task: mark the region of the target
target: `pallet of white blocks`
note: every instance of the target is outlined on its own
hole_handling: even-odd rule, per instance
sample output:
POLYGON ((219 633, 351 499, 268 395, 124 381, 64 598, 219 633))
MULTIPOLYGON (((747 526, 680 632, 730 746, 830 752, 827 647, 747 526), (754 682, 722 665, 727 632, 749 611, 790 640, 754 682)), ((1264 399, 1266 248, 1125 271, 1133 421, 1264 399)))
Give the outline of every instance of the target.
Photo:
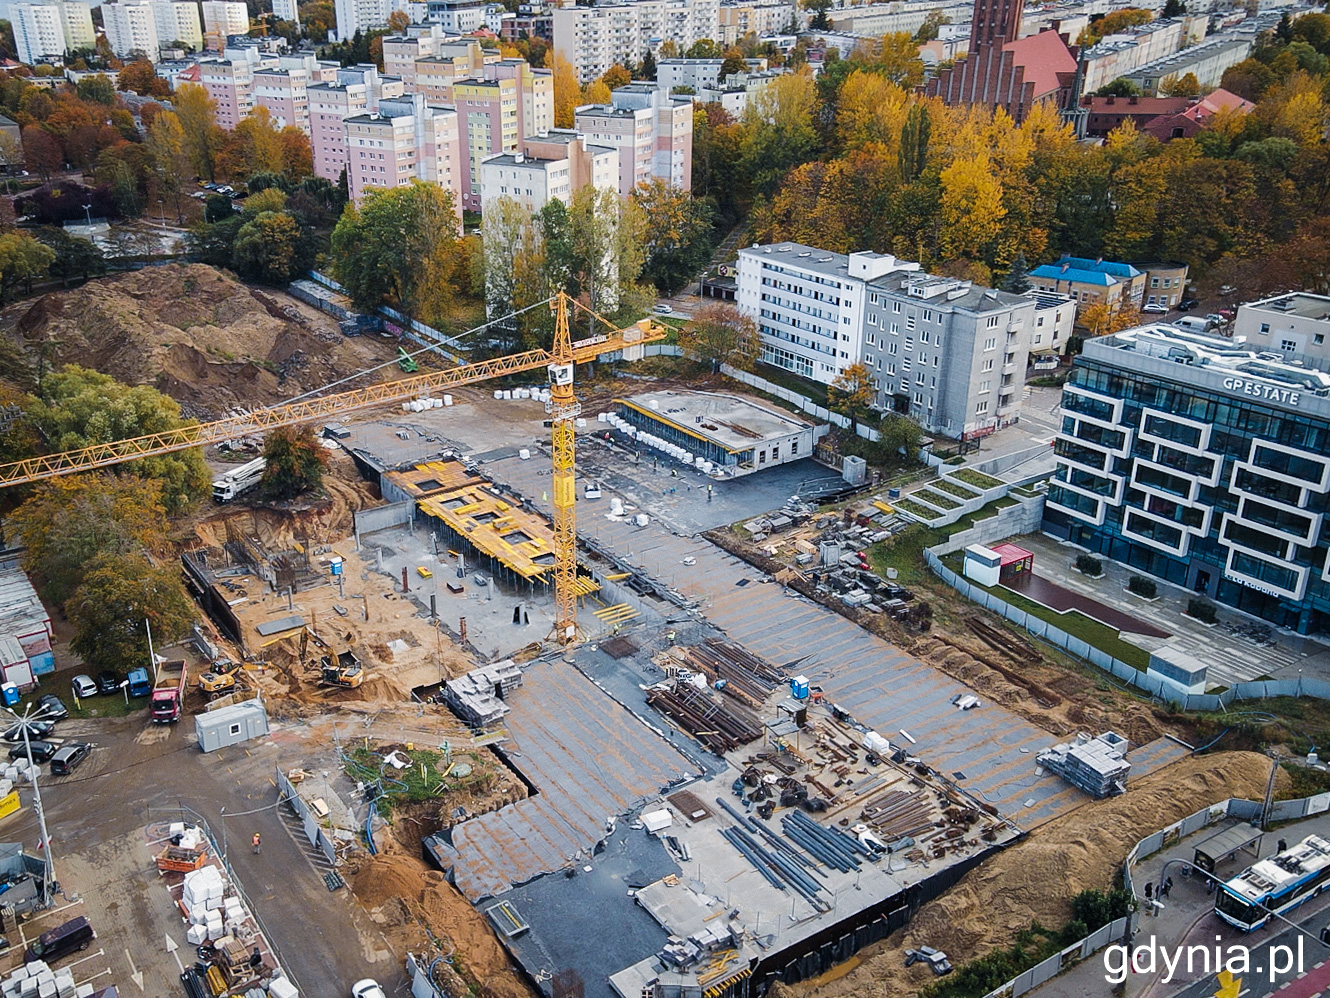
POLYGON ((198 945, 206 941, 215 942, 228 936, 247 939, 254 934, 249 925, 249 914, 241 899, 229 890, 219 868, 209 865, 185 875, 181 900, 189 922, 186 938, 191 945, 198 945))
POLYGON ((43 961, 34 961, 16 969, 0 983, 0 993, 5 998, 87 998, 96 991, 92 985, 76 986, 71 968, 53 970, 43 961))

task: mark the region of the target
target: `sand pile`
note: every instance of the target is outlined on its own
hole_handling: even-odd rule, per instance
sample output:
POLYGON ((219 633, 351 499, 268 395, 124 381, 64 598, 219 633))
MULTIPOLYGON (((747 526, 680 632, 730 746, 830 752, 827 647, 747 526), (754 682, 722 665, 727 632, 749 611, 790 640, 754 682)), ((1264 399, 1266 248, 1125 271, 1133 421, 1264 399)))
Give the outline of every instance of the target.
POLYGON ((381 363, 392 354, 378 337, 345 338, 332 318, 272 289, 258 293, 208 265, 190 264, 154 267, 89 282, 82 288, 51 293, 7 311, 0 327, 35 359, 43 348, 47 367, 76 363, 108 373, 129 384, 151 384, 174 397, 191 417, 218 418, 232 408, 271 404, 381 363))
POLYGON ((1035 830, 1027 839, 989 859, 939 899, 923 907, 902 934, 862 952, 859 966, 830 984, 781 987, 780 993, 822 998, 851 995, 878 998, 900 998, 915 994, 934 977, 925 967, 903 968, 903 951, 910 946, 931 945, 945 950, 956 965, 1011 943, 1014 933, 1036 920, 1046 927, 1060 927, 1070 916, 1070 898, 1086 888, 1107 889, 1132 845, 1151 831, 1230 796, 1261 799, 1272 761, 1256 753, 1226 753, 1186 759, 1131 785, 1125 796, 1090 803, 1035 830))
MULTIPOLYGON (((513 967, 487 921, 439 873, 414 857, 390 850, 374 857, 364 856, 348 879, 358 900, 368 909, 398 951, 409 948, 418 953, 435 952, 427 943, 423 926, 441 942, 445 954, 455 951, 460 958, 453 966, 463 970, 478 993, 499 998, 532 998, 532 993, 513 967), (402 918, 401 905, 405 904, 409 918, 402 918)), ((464 988, 451 993, 464 993, 464 988)))

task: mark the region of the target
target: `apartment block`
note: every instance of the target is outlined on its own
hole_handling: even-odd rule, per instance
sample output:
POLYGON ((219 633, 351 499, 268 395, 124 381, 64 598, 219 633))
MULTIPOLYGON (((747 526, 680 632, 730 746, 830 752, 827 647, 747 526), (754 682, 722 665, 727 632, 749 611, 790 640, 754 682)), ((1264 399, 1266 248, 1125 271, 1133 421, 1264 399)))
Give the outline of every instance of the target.
POLYGON ((787 0, 777 0, 773 2, 727 3, 718 7, 718 34, 715 40, 726 46, 734 45, 745 35, 751 33, 761 36, 784 33, 793 24, 797 24, 797 11, 796 4, 787 0))
POLYGON ((253 110, 254 67, 249 61, 221 59, 199 61, 199 81, 215 104, 217 122, 220 127, 231 130, 253 110))
POLYGON ((62 58, 67 50, 67 44, 60 8, 55 4, 42 4, 22 3, 10 5, 9 13, 14 34, 17 59, 24 64, 33 65, 45 60, 62 58))
POLYGON ((1086 341, 1065 385, 1062 406, 1063 425, 1055 441, 1056 471, 1049 488, 1043 523, 1045 531, 1209 598, 1301 633, 1325 631, 1330 610, 1330 571, 1323 522, 1330 500, 1330 375, 1313 367, 1282 363, 1230 339, 1188 332, 1166 325, 1149 325, 1086 341))
POLYGON ((1060 355, 1067 351, 1068 341, 1073 334, 1077 310, 1076 301, 1069 295, 1043 291, 1032 288, 1024 294, 1035 303, 1034 323, 1029 348, 1030 355, 1060 355))
POLYGON ((639 62, 647 51, 658 52, 660 45, 670 39, 683 51, 702 38, 714 39, 719 35, 718 0, 634 0, 634 2, 605 4, 597 6, 564 6, 553 9, 554 47, 573 63, 583 83, 595 79, 616 63, 639 62))
POLYGON ((485 26, 488 0, 428 0, 426 6, 428 22, 439 24, 447 33, 463 35, 471 33, 485 26))
POLYGON ((455 106, 464 147, 461 180, 462 205, 466 210, 481 211, 481 163, 490 155, 517 151, 520 135, 520 118, 516 80, 468 80, 458 81, 453 88, 455 106))
POLYGON ((541 135, 551 130, 554 125, 554 92, 552 71, 543 69, 534 69, 523 59, 504 59, 483 66, 483 72, 486 79, 513 80, 516 84, 519 103, 519 127, 521 137, 541 135))
POLYGON ((276 128, 294 126, 309 134, 311 127, 308 89, 310 82, 309 73, 302 69, 260 68, 252 73, 252 105, 266 107, 276 128))
POLYGON ((924 273, 918 264, 871 252, 844 255, 794 243, 778 243, 739 250, 736 305, 757 321, 761 343, 761 361, 828 385, 847 367, 862 360, 874 378, 876 408, 908 414, 929 431, 961 439, 978 438, 1015 419, 1021 406, 1036 310, 1033 299, 924 273))
MULTIPOLYGON (((209 46, 220 50, 224 45, 227 38, 234 35, 245 35, 249 31, 250 23, 246 3, 230 0, 203 0, 201 7, 204 34, 208 36, 209 46)), ((284 20, 298 20, 298 11, 290 17, 284 16, 274 9, 274 15, 284 20)), ((287 0, 294 8, 295 0, 287 0)))
POLYGON ((439 45, 443 42, 445 35, 441 25, 411 25, 405 35, 384 36, 382 40, 385 75, 400 77, 410 92, 416 79, 414 64, 417 59, 437 55, 439 45))
POLYGON ((67 50, 72 51, 95 47, 97 35, 92 19, 90 4, 77 0, 61 0, 56 5, 60 12, 67 50))
POLYGON ((617 190, 618 174, 618 152, 612 148, 591 145, 586 139, 569 130, 557 130, 550 134, 522 141, 520 152, 486 157, 481 167, 481 200, 486 209, 495 198, 507 196, 518 201, 534 214, 553 199, 568 204, 575 192, 589 185, 605 190, 617 190))
POLYGON ((276 19, 293 22, 299 25, 299 5, 298 0, 273 0, 273 14, 276 19))
POLYGON ((203 37, 198 5, 193 2, 172 2, 172 0, 148 0, 155 20, 156 33, 159 45, 165 47, 174 42, 180 43, 189 50, 198 51, 203 47, 203 37))
POLYGON ((368 191, 407 185, 416 179, 440 184, 453 192, 460 225, 461 204, 458 194, 461 176, 458 167, 466 161, 461 150, 458 112, 451 108, 430 107, 420 94, 381 101, 378 113, 352 116, 345 120, 348 155, 348 183, 351 197, 358 202, 368 191))
POLYGON ((335 0, 334 5, 337 36, 339 40, 349 40, 357 30, 364 32, 386 27, 388 16, 396 7, 391 0, 335 0))
POLYGON ((126 59, 141 54, 154 61, 158 58, 159 42, 156 16, 150 3, 110 3, 102 5, 103 23, 108 44, 116 58, 126 59))
POLYGON ((595 144, 618 149, 620 165, 619 193, 625 197, 639 184, 657 177, 682 190, 691 189, 692 131, 692 102, 686 97, 671 97, 665 89, 653 84, 633 84, 614 91, 611 105, 587 105, 577 108, 575 114, 575 130, 595 144))
POLYGON ((401 97, 403 93, 402 81, 381 76, 373 63, 338 70, 334 81, 314 84, 308 87, 310 132, 315 174, 336 182, 349 161, 344 122, 348 117, 369 113, 377 113, 381 100, 401 97))

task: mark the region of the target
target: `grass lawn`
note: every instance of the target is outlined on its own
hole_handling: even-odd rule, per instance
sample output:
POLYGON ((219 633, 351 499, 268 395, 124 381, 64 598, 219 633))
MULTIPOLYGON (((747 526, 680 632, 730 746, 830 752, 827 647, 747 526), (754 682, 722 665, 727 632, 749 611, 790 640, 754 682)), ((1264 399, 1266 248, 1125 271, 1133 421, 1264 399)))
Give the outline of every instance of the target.
POLYGON ((46 674, 39 677, 40 685, 22 696, 15 710, 21 715, 28 704, 47 694, 55 694, 68 709, 70 718, 90 718, 121 717, 137 712, 147 712, 148 697, 135 698, 131 697, 126 705, 123 689, 111 695, 98 695, 76 701, 72 693, 70 681, 74 675, 87 672, 82 667, 46 674))
POLYGON ((411 765, 401 770, 382 764, 383 754, 362 747, 352 750, 346 767, 348 775, 358 781, 373 782, 382 779, 384 794, 379 800, 380 810, 390 811, 394 805, 425 802, 441 796, 444 781, 440 764, 444 758, 442 752, 426 749, 416 749, 409 752, 399 748, 398 753, 409 758, 411 765))
POLYGON ((958 483, 945 478, 941 478, 930 486, 931 489, 941 491, 965 501, 978 497, 979 493, 958 483))
POLYGON ((930 521, 939 518, 945 514, 922 505, 909 499, 892 500, 891 504, 896 508, 930 521))
POLYGON ((827 407, 827 386, 811 380, 805 379, 786 370, 759 362, 754 367, 752 373, 771 382, 810 399, 820 406, 827 407))
MULTIPOLYGON (((1049 623, 1139 670, 1145 670, 1149 663, 1149 652, 1122 639, 1119 631, 1077 611, 1063 613, 1038 603, 1017 592, 1000 586, 980 588, 1009 604, 1049 623)), ((944 564, 959 574, 963 571, 963 552, 955 552, 943 557, 944 564)), ((972 585, 979 585, 972 580, 966 580, 972 585)))
POLYGON ((961 507, 961 503, 939 491, 935 491, 931 487, 914 494, 913 498, 923 501, 947 511, 961 507))
POLYGON ((912 589, 941 585, 940 580, 928 569, 924 559, 923 550, 938 543, 943 539, 938 531, 916 523, 894 536, 871 547, 868 552, 870 563, 875 573, 886 579, 886 569, 891 568, 898 570, 897 583, 912 589))
POLYGON ((962 468, 948 474, 958 480, 983 490, 1001 487, 1004 483, 993 477, 972 469, 962 468))

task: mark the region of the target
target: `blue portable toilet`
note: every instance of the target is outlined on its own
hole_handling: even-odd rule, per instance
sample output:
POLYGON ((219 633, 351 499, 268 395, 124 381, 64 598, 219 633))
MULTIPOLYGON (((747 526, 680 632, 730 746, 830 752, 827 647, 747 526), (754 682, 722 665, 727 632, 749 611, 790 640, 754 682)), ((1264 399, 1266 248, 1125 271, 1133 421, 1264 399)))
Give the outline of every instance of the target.
POLYGON ((790 681, 791 691, 793 697, 800 700, 808 698, 810 694, 810 687, 808 677, 801 675, 792 678, 790 681))
POLYGON ((0 695, 2 695, 5 706, 9 707, 16 706, 20 700, 20 693, 18 685, 12 682, 6 682, 0 685, 0 695))

